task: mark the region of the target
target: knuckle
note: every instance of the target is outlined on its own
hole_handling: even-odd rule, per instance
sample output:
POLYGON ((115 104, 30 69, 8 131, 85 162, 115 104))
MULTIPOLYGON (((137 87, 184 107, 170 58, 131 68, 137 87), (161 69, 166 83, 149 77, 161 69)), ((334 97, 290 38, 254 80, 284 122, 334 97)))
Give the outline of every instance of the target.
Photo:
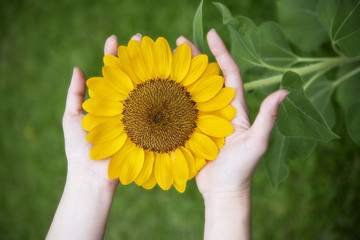
POLYGON ((277 111, 270 111, 269 116, 269 121, 271 124, 275 124, 275 123, 277 119, 278 114, 277 111))
POLYGON ((265 121, 267 121, 272 124, 276 124, 275 123, 277 119, 278 113, 277 109, 276 109, 266 102, 264 102, 261 107, 260 110, 259 115, 265 116, 264 117, 265 121))

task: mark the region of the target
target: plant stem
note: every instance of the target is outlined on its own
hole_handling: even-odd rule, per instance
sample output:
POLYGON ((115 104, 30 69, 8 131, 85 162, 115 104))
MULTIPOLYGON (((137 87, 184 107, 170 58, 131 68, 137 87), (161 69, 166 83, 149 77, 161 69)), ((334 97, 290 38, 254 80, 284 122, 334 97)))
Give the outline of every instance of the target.
POLYGON ((305 58, 299 57, 295 60, 297 60, 297 62, 326 62, 331 61, 335 59, 337 59, 340 57, 327 57, 319 58, 315 58, 309 57, 311 58, 305 58))
POLYGON ((247 83, 244 84, 244 90, 246 91, 250 91, 255 89, 272 85, 280 82, 282 78, 283 74, 279 74, 281 75, 278 75, 271 77, 258 80, 247 83))
POLYGON ((342 76, 342 77, 333 82, 333 86, 336 87, 343 82, 356 74, 360 72, 360 67, 358 67, 356 68, 342 76))
POLYGON ((266 68, 273 70, 282 72, 291 71, 291 68, 282 68, 270 65, 262 61, 261 60, 261 65, 266 68))
POLYGON ((332 43, 332 47, 335 52, 336 53, 341 56, 345 56, 344 55, 337 46, 336 44, 337 43, 332 40, 334 39, 331 39, 332 43))
MULTIPOLYGON (((358 57, 352 58, 340 57, 324 62, 317 63, 302 67, 294 68, 288 69, 302 76, 312 72, 321 70, 326 69, 330 69, 341 65, 359 60, 360 60, 360 56, 356 56, 358 57)), ((264 87, 278 83, 280 83, 282 79, 283 74, 280 74, 275 76, 258 80, 244 84, 244 90, 247 91, 253 90, 257 88, 264 87)))
POLYGON ((303 88, 304 88, 305 91, 312 83, 326 72, 330 69, 329 68, 325 68, 327 69, 324 69, 318 72, 312 76, 309 80, 309 81, 306 82, 303 88))

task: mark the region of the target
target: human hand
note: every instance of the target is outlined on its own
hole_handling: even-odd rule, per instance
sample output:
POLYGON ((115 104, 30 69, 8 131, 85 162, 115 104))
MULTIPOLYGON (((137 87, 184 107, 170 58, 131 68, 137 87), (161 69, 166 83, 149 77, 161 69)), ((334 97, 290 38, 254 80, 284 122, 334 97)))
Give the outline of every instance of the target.
MULTIPOLYGON (((243 85, 240 74, 240 70, 221 39, 218 35, 215 30, 211 30, 207 36, 208 44, 210 49, 214 55, 224 75, 226 87, 230 87, 236 89, 236 94, 233 100, 230 104, 237 109, 237 114, 231 122, 234 128, 234 132, 229 136, 225 138, 225 144, 224 148, 220 149, 219 154, 216 160, 210 161, 203 167, 197 175, 196 179, 199 190, 204 197, 209 196, 229 193, 238 195, 243 193, 248 194, 250 190, 252 176, 257 165, 260 159, 267 149, 270 135, 276 120, 279 105, 288 93, 286 90, 279 90, 273 93, 266 98, 261 105, 259 113, 253 125, 250 124, 247 108, 244 95, 243 85)), ((200 54, 199 50, 190 42, 186 38, 180 37, 177 42, 178 45, 184 42, 191 46, 193 56, 200 54)))
MULTIPOLYGON (((119 179, 110 180, 107 174, 107 170, 109 163, 109 159, 99 161, 95 161, 89 158, 89 153, 93 144, 86 141, 86 136, 87 132, 83 129, 81 122, 84 115, 82 112, 82 104, 84 100, 84 96, 86 91, 86 79, 84 74, 80 68, 74 68, 73 74, 66 101, 66 107, 63 118, 63 126, 65 141, 65 150, 68 162, 68 170, 67 181, 72 181, 77 183, 88 184, 102 188, 104 190, 114 191, 119 182, 119 179)), ((116 55, 118 46, 117 40, 115 36, 111 36, 106 40, 104 48, 104 53, 105 55, 109 54, 116 55)))
MULTIPOLYGON (((46 239, 103 239, 106 225, 114 194, 119 181, 118 179, 112 180, 108 178, 107 171, 109 160, 95 161, 89 158, 89 152, 93 145, 86 141, 87 132, 83 128, 81 123, 83 118, 82 107, 86 90, 86 80, 83 72, 78 68, 74 68, 74 71, 68 93, 65 112, 63 118, 63 125, 65 141, 65 149, 68 162, 68 170, 66 182, 63 194, 48 233, 46 239)), ((105 43, 104 51, 105 55, 110 54, 115 55, 117 52, 118 44, 115 36, 110 36, 105 43)))

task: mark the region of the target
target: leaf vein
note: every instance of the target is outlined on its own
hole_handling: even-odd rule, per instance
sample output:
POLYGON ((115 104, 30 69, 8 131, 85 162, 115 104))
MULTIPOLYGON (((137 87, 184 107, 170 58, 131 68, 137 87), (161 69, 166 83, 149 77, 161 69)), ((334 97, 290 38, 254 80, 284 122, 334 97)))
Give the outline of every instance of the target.
POLYGON ((352 14, 353 14, 356 9, 360 4, 360 0, 356 5, 344 20, 339 27, 336 32, 334 36, 334 39, 336 39, 337 35, 338 35, 340 30, 341 30, 344 25, 348 20, 352 14))

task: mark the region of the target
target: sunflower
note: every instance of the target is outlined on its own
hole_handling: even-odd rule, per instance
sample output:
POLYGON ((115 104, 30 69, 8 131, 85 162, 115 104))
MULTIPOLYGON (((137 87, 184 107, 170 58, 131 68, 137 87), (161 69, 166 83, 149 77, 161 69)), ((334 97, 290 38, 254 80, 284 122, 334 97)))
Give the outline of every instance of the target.
POLYGON ((187 181, 195 176, 207 161, 216 159, 220 148, 224 147, 224 137, 228 136, 233 132, 233 128, 229 121, 236 115, 236 109, 229 105, 235 94, 235 89, 223 87, 224 81, 217 63, 208 63, 207 55, 199 55, 192 58, 190 47, 184 43, 178 46, 173 54, 166 39, 160 37, 154 42, 150 37, 143 37, 142 42, 130 40, 127 46, 119 46, 117 57, 110 55, 104 56, 104 66, 102 70, 103 77, 93 77, 87 80, 90 98, 83 103, 83 107, 88 113, 83 119, 82 124, 84 129, 88 132, 86 140, 94 144, 90 152, 90 158, 96 160, 111 158, 108 169, 108 175, 110 179, 119 178, 122 184, 126 185, 134 181, 138 185, 146 189, 151 189, 157 184, 164 190, 170 189, 172 185, 180 192, 185 191, 187 181))

